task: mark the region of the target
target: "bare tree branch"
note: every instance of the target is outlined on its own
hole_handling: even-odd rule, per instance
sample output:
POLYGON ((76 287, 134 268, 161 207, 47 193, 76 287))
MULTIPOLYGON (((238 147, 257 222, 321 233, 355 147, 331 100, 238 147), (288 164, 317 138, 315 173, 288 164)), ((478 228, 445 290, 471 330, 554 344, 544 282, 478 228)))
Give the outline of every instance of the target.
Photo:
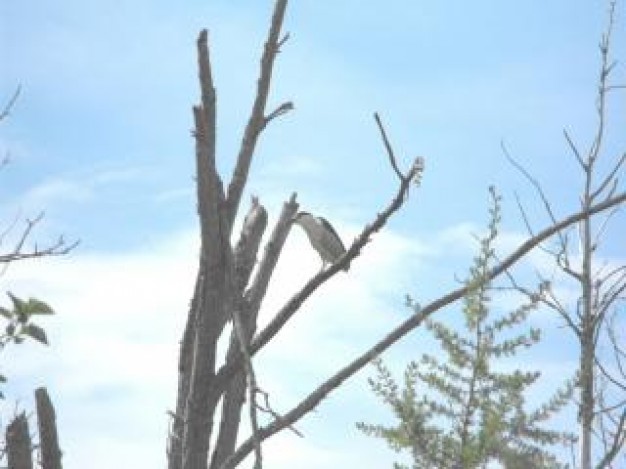
MULTIPOLYGON (((270 414, 275 420, 279 421, 283 419, 282 415, 272 409, 269 400, 269 394, 260 389, 256 391, 263 395, 264 401, 264 405, 259 405, 259 409, 264 412, 270 414)), ((305 436, 293 426, 287 426, 293 433, 302 438, 305 436)))
POLYGON ((285 102, 265 117, 265 120, 263 126, 265 127, 273 119, 283 115, 290 111, 294 109, 294 106, 292 102, 285 102))
MULTIPOLYGON (((215 168, 214 128, 210 127, 206 117, 214 113, 196 105, 194 109, 198 195, 198 205, 202 237, 201 256, 201 264, 198 275, 203 279, 197 282, 201 287, 197 309, 187 320, 194 320, 191 354, 191 369, 183 371, 190 374, 188 390, 183 415, 177 413, 177 417, 183 418, 182 469, 202 469, 207 467, 209 438, 212 430, 212 420, 214 409, 206 407, 210 394, 209 382, 214 373, 217 341, 232 306, 231 290, 228 284, 232 279, 232 252, 229 241, 227 225, 223 211, 223 195, 222 184, 215 168)), ((199 60, 209 59, 203 48, 202 33, 199 40, 199 60)), ((177 467, 178 463, 171 460, 170 467, 177 467)), ((179 380, 187 379, 179 376, 179 380)))
MULTIPOLYGON (((275 421, 260 429, 259 436, 263 440, 282 430, 287 426, 294 423, 314 408, 331 392, 371 361, 409 332, 419 326, 428 317, 435 312, 461 298, 467 294, 468 288, 462 287, 447 294, 428 304, 405 321, 372 347, 323 383, 290 411, 286 413, 281 421, 275 421)), ((488 273, 485 280, 491 280, 502 274, 531 250, 550 237, 571 225, 585 218, 601 212, 626 201, 626 192, 597 204, 584 211, 573 214, 541 231, 534 237, 521 244, 516 250, 488 273)), ((253 449, 253 441, 249 439, 244 442, 222 467, 222 469, 229 469, 234 467, 246 457, 253 449)), ((337 264, 324 272, 329 272, 337 264)), ((313 281, 322 275, 318 274, 313 281)))
POLYGON ((626 160, 626 153, 623 153, 611 171, 607 174, 602 182, 598 186, 596 190, 592 192, 590 196, 593 201, 596 197, 600 195, 609 184, 614 182, 617 172, 621 169, 623 165, 626 160))
MULTIPOLYGON (((26 226, 20 235, 11 251, 5 254, 0 254, 0 264, 3 264, 0 270, 0 276, 4 275, 12 262, 27 259, 51 256, 58 256, 67 254, 79 244, 78 240, 70 244, 66 242, 62 235, 53 243, 43 248, 38 247, 36 243, 32 250, 26 251, 23 250, 25 244, 35 226, 44 218, 44 212, 41 212, 37 217, 30 219, 26 219, 26 226)), ((13 222, 10 227, 1 235, 0 240, 5 237, 8 233, 15 225, 13 222)))
POLYGON ((228 189, 226 200, 228 225, 231 227, 237 213, 241 197, 247 178, 253 154, 258 138, 268 121, 264 115, 266 105, 268 97, 274 61, 281 45, 285 42, 279 38, 287 4, 287 0, 277 0, 275 6, 270 28, 261 62, 260 75, 257 84, 257 90, 255 99, 242 141, 235 168, 228 189))
MULTIPOLYGON (((554 223, 556 222, 556 217, 552 209, 552 207, 539 182, 518 162, 511 155, 503 142, 501 142, 501 148, 507 159, 520 173, 522 173, 535 189, 541 199, 545 209, 549 216, 551 221, 554 223)), ((561 233, 558 233, 561 243, 565 244, 561 237, 561 233)))
POLYGON ((398 167, 397 162, 393 150, 389 141, 387 135, 378 113, 374 113, 374 117, 378 127, 390 161, 390 164, 400 180, 403 180, 404 176, 398 167))
POLYGON ((598 469, 602 469, 608 467, 617 455, 623 446, 626 440, 626 408, 624 408, 621 414, 619 421, 613 434, 613 440, 610 448, 608 452, 606 452, 602 459, 596 467, 598 469))
POLYGON ((234 328, 239 346, 240 353, 243 358, 244 368, 247 379, 250 421, 252 430, 252 439, 254 443, 254 448, 255 458, 254 469, 262 469, 262 455, 261 440, 259 436, 259 427, 257 413, 256 395, 258 387, 256 378, 250 354, 248 349, 249 343, 249 336, 244 329, 243 323, 239 309, 235 308, 233 312, 233 320, 234 328))
MULTIPOLYGON (((223 461, 234 449, 239 428, 241 408, 244 400, 247 377, 249 391, 258 387, 248 350, 250 338, 256 327, 256 315, 247 309, 242 298, 243 293, 255 264, 260 242, 267 224, 267 211, 259 202, 258 197, 253 196, 250 209, 245 218, 239 240, 236 245, 234 266, 235 305, 232 313, 235 326, 232 331, 228 350, 226 356, 226 361, 231 361, 236 357, 243 358, 245 368, 238 373, 230 382, 224 393, 222 404, 221 421, 210 464, 211 468, 218 467, 223 461)), ((257 428, 256 415, 251 413, 252 424, 253 428, 257 428)), ((258 448, 258 460, 261 460, 260 444, 258 448)), ((248 397, 255 398, 255 394, 248 397)))
POLYGON ((417 171, 416 167, 413 167, 406 176, 402 176, 401 183, 395 197, 383 212, 378 215, 374 222, 366 226, 347 251, 338 261, 327 269, 321 271, 305 284, 303 288, 287 302, 268 325, 254 339, 251 346, 251 353, 255 353, 270 341, 294 314, 305 300, 322 284, 346 266, 359 255, 362 248, 370 241, 370 237, 384 226, 388 220, 402 205, 408 192, 411 181, 417 171))
POLYGON ((596 365, 605 378, 623 391, 626 392, 626 385, 622 383, 615 379, 611 373, 610 374, 603 365, 601 361, 596 357, 594 357, 594 358, 596 365))
POLYGON ((566 140, 571 150, 582 169, 586 172, 587 170, 587 165, 583 160, 581 156, 580 152, 567 131, 568 130, 563 130, 563 133, 566 140))
POLYGON ((0 111, 0 121, 8 117, 21 91, 21 85, 18 85, 18 86, 6 105, 2 111, 0 111))
MULTIPOLYGON (((245 293, 242 306, 246 320, 246 331, 250 340, 256 329, 256 322, 261 303, 266 293, 272 273, 278 261, 281 250, 291 227, 291 220, 297 211, 298 207, 295 192, 288 202, 284 203, 283 209, 270 238, 266 244, 264 254, 252 283, 245 293)), ((208 404, 209 406, 216 405, 223 392, 227 391, 223 406, 223 416, 227 416, 233 413, 232 409, 225 410, 228 401, 236 396, 231 390, 237 387, 237 374, 241 372, 242 359, 237 347, 231 346, 227 355, 225 364, 221 367, 214 380, 215 385, 213 394, 208 404)), ((231 453, 236 442, 236 432, 233 428, 229 437, 226 427, 220 427, 220 435, 212 461, 211 468, 218 468, 231 453)))
MULTIPOLYGON (((387 207, 377 217, 374 222, 366 226, 347 251, 335 264, 320 272, 305 284, 303 288, 288 301, 278 312, 270 322, 254 339, 250 347, 250 352, 252 356, 270 341, 290 319, 300 307, 303 302, 320 286, 359 255, 361 250, 369 241, 371 236, 383 227, 391 215, 398 210, 406 199, 411 183, 419 172, 423 171, 423 159, 418 158, 405 176, 401 174, 401 182, 396 195, 387 207)), ((216 382, 227 383, 237 371, 241 365, 241 360, 237 359, 222 366, 216 374, 216 382)), ((263 267, 259 271, 259 276, 263 271, 263 267)))

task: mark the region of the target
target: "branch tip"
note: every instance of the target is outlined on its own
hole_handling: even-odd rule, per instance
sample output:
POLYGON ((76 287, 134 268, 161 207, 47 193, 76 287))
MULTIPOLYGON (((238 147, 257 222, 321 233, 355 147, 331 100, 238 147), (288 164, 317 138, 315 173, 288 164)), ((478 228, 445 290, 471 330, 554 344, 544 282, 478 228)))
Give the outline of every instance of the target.
POLYGON ((395 155, 392 148, 381 120, 379 115, 376 111, 374 114, 374 118, 381 134, 381 136, 389 158, 391 166, 398 177, 403 182, 406 178, 399 169, 396 160, 395 155))

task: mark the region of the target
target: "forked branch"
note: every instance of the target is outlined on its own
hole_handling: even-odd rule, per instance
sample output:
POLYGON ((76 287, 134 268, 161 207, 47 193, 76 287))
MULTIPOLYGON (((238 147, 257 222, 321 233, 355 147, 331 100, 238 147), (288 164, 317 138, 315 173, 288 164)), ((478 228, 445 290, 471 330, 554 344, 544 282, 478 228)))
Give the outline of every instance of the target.
MULTIPOLYGON (((260 429, 258 437, 263 440, 291 425, 313 409, 331 392, 375 358, 415 328, 421 325, 423 321, 435 312, 465 296, 468 292, 468 287, 462 287, 445 295, 425 306, 402 323, 376 344, 323 383, 283 417, 280 421, 275 421, 260 429)), ((588 211, 582 211, 571 215, 541 231, 535 236, 527 240, 488 273, 485 280, 491 280, 499 276, 522 258, 535 247, 560 231, 585 218, 604 211, 619 204, 626 202, 626 192, 590 207, 588 211)), ((248 439, 240 445, 238 449, 228 461, 223 465, 222 469, 231 469, 244 459, 252 450, 254 446, 252 439, 248 439)))
MULTIPOLYGON (((366 225, 361 234, 357 237, 344 255, 334 264, 327 269, 321 271, 306 283, 299 292, 294 295, 278 312, 267 326, 255 337, 250 346, 250 354, 254 355, 272 339, 293 316, 303 303, 325 282, 346 266, 359 255, 362 248, 370 241, 370 237, 384 226, 392 215, 400 208, 406 199, 412 182, 417 179, 424 168, 423 158, 418 157, 406 174, 400 173, 400 183, 396 195, 388 205, 375 219, 371 224, 366 225)), ((223 365, 216 375, 218 381, 226 383, 237 371, 241 365, 241 359, 223 365)), ((398 168, 396 164, 394 171, 398 168)))
MULTIPOLYGON (((9 266, 12 262, 26 259, 53 256, 59 256, 67 254, 79 244, 78 240, 72 243, 67 243, 63 236, 59 236, 56 241, 42 248, 35 244, 31 250, 24 250, 24 246, 36 225, 44 218, 44 212, 42 212, 33 219, 26 219, 26 226, 18 238, 10 252, 2 254, 0 254, 0 275, 4 275, 9 266)), ((13 223, 10 228, 12 228, 16 225, 13 223)), ((7 235, 6 231, 2 236, 3 237, 7 235)))

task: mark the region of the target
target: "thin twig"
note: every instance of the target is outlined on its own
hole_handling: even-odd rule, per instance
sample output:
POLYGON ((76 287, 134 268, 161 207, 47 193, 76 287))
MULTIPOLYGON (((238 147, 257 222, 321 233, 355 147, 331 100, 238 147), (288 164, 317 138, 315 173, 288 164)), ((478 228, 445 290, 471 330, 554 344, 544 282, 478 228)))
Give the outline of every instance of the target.
MULTIPOLYGON (((26 219, 26 226, 10 253, 0 254, 0 264, 2 264, 0 271, 0 276, 4 275, 12 262, 28 259, 51 256, 59 256, 67 254, 77 246, 80 241, 78 240, 68 245, 63 236, 61 236, 52 244, 44 248, 39 248, 36 244, 31 251, 23 251, 24 245, 35 227, 44 217, 44 212, 40 212, 34 219, 26 219)), ((6 235, 5 231, 2 236, 6 235)))
POLYGON ((626 153, 623 153, 614 167, 608 175, 605 178, 595 191, 590 195, 591 199, 594 200, 607 186, 610 183, 614 180, 616 174, 621 168, 626 160, 626 153))
POLYGON ((569 146, 581 167, 585 172, 588 170, 587 165, 583 160, 579 151, 577 147, 574 143, 567 130, 564 129, 563 132, 565 138, 569 146))
POLYGON ((602 364, 600 360, 596 357, 594 355, 594 360, 598 368, 607 380, 611 382, 611 383, 619 388, 623 391, 626 392, 626 385, 620 382, 611 375, 602 364))
MULTIPOLYGON (((265 404, 263 405, 257 404, 260 410, 271 415, 275 420, 279 421, 283 419, 282 415, 274 410, 273 409, 269 401, 269 394, 261 389, 257 389, 257 393, 263 394, 265 404)), ((286 427, 299 437, 304 438, 304 435, 292 425, 288 425, 290 426, 286 427)))
POLYGON ((374 113, 374 118, 381 134, 381 137, 385 146, 391 165, 396 174, 401 181, 403 180, 404 176, 398 167, 397 162, 393 150, 386 134, 385 130, 378 113, 374 113))
POLYGON ((18 86, 10 99, 4 108, 0 113, 0 121, 1 121, 7 117, 8 117, 21 91, 21 85, 18 85, 18 86))
POLYGON ((20 211, 18 211, 12 221, 0 234, 0 247, 4 242, 4 240, 13 229, 14 228, 21 217, 21 215, 20 211))
POLYGON ((605 88, 607 92, 611 91, 616 90, 626 89, 626 85, 609 85, 605 88))
POLYGON ((602 222, 596 233, 594 237, 593 246, 597 248, 599 246, 600 240, 606 229, 609 221, 615 214, 619 212, 620 207, 616 207, 608 213, 602 222))
POLYGON ((617 455, 619 451, 624 445, 626 438, 626 407, 622 412, 616 429, 614 433, 613 441, 610 450, 606 452, 604 456, 600 462, 596 467, 599 469, 606 468, 617 455))
POLYGON ((277 46, 277 53, 280 53, 280 50, 285 43, 289 40, 291 34, 287 33, 283 36, 283 38, 278 41, 277 46))
MULTIPOLYGON (((501 143, 501 148, 508 161, 521 173, 522 173, 535 189, 541 199, 545 209, 549 216, 551 221, 555 224, 556 219, 550 203, 547 198, 539 182, 518 162, 512 157, 503 141, 501 143)), ((566 242, 564 241, 561 233, 557 233, 562 246, 566 242)))
POLYGON ((265 127, 272 120, 287 113, 288 112, 294 109, 294 104, 290 101, 282 104, 268 115, 265 117, 263 126, 265 127))

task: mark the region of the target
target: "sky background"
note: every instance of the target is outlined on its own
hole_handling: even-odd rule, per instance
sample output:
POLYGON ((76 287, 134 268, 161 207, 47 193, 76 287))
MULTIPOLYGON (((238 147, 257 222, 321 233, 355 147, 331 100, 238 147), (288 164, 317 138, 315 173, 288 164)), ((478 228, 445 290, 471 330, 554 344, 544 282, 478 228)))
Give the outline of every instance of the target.
MULTIPOLYGON (((0 2, 0 102, 6 102, 19 84, 23 90, 10 116, 0 127, 0 152, 12 160, 0 175, 0 219, 5 227, 15 218, 47 213, 33 238, 42 246, 64 233, 68 240, 80 239, 80 246, 67 257, 13 265, 2 279, 2 290, 46 299, 59 314, 43 321, 52 344, 47 348, 32 344, 4 351, 3 370, 10 378, 3 416, 10 415, 16 403, 30 409, 33 388, 46 384, 56 405, 65 468, 80 468, 165 467, 166 411, 174 407, 178 347, 192 290, 198 251, 191 107, 198 99, 195 41, 200 28, 209 28, 212 65, 218 96, 218 166, 228 182, 253 97, 259 61, 272 7, 271 1, 118 1, 0 2)), ((503 255, 527 235, 513 197, 520 195, 537 230, 548 222, 533 189, 504 158, 500 142, 539 179, 560 217, 576 210, 582 178, 561 134, 565 127, 586 150, 595 126, 594 102, 599 60, 597 45, 606 23, 607 2, 574 0, 544 2, 324 1, 302 0, 290 4, 283 29, 291 34, 276 63, 268 111, 291 99, 296 110, 272 122, 260 139, 242 207, 246 211, 250 194, 257 194, 270 213, 270 229, 289 194, 296 191, 302 208, 329 218, 347 243, 390 201, 398 183, 389 165, 371 114, 380 112, 403 169, 419 154, 427 160, 422 185, 354 263, 348 275, 338 274, 310 299, 280 336, 257 359, 261 386, 271 394, 276 411, 287 411, 316 386, 410 315, 403 303, 407 292, 423 304, 447 292, 466 273, 476 245, 472 237, 488 222, 488 185, 495 185, 504 198, 503 255)), ((297 425, 306 439, 286 432, 268 441, 265 460, 271 468, 301 467, 389 467, 397 456, 382 443, 364 436, 354 428, 355 421, 389 422, 389 412, 370 394, 365 381, 374 371, 366 368, 297 425)), ((544 370, 545 381, 534 391, 534 399, 560 383, 577 361, 573 340, 549 311, 540 311, 532 322, 545 328, 546 342, 517 361, 544 370)), ((284 249, 260 318, 263 324, 320 266, 302 231, 293 230, 284 249)), ((624 149, 624 94, 614 94, 608 112, 607 160, 624 149)), ((420 329, 384 355, 396 371, 433 345, 420 329)), ((618 5, 613 54, 619 61, 614 78, 624 83, 624 5, 618 5)), ((610 235, 602 253, 613 263, 624 259, 623 237, 610 235)), ((457 304, 437 314, 453 321, 461 314, 457 304)), ((533 255, 527 267, 545 265, 541 255, 533 255)), ((624 232, 624 220, 616 219, 611 233, 624 232)))

